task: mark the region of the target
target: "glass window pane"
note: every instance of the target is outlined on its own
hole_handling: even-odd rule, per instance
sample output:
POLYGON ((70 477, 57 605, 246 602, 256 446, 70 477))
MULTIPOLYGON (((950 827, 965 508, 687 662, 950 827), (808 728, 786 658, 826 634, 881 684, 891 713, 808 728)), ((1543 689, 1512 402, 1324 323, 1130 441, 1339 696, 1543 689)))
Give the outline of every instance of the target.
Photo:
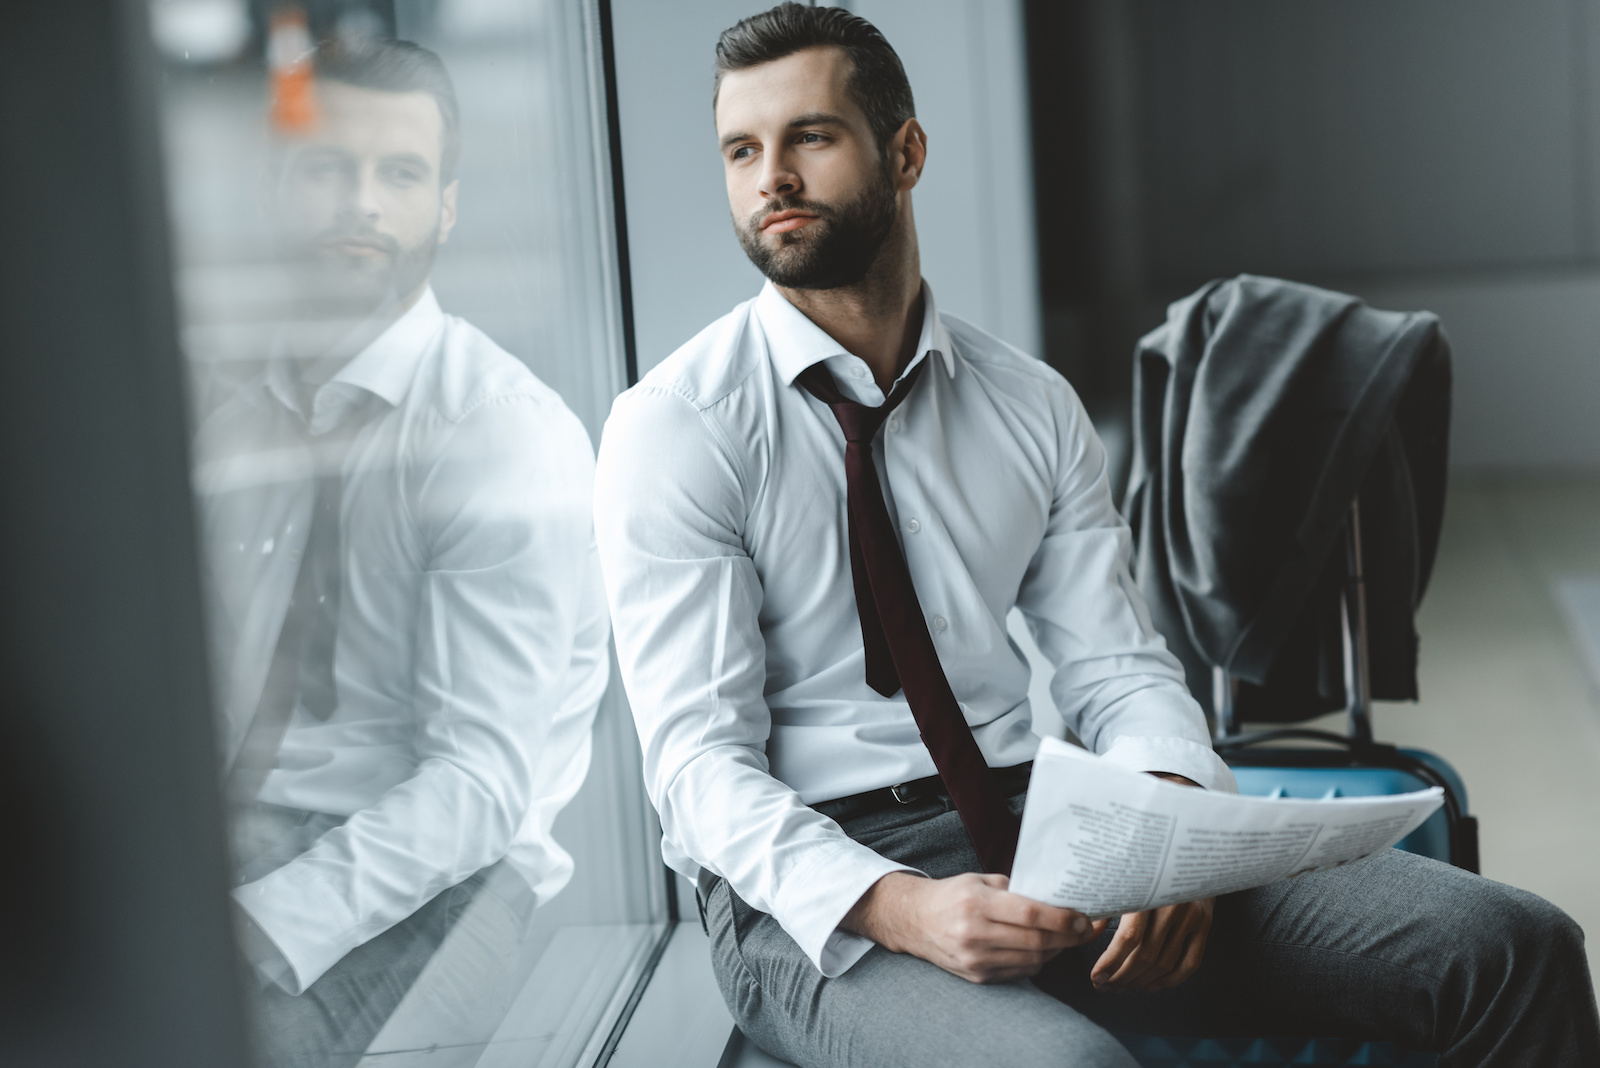
POLYGON ((558 0, 329 0, 284 6, 233 0, 152 0, 152 30, 166 60, 164 122, 184 345, 192 373, 194 483, 202 531, 223 781, 230 810, 241 948, 251 963, 263 1064, 579 1064, 599 1049, 667 923, 666 891, 628 710, 613 669, 590 524, 591 443, 624 376, 596 5, 558 0))

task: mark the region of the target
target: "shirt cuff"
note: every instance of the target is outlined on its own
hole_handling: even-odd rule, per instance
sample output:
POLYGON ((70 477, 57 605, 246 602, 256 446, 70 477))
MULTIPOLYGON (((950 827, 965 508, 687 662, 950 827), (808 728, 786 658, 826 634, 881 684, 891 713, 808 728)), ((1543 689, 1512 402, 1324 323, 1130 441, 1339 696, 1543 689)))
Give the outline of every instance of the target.
POLYGON ((308 866, 292 862, 257 880, 234 889, 233 896, 238 905, 276 948, 288 966, 288 973, 272 977, 288 994, 300 995, 362 940, 357 931, 357 923, 342 899, 308 866))
POLYGON ((825 978, 835 978, 848 970, 876 944, 869 938, 840 928, 843 919, 867 891, 886 874, 901 871, 922 875, 920 870, 891 861, 865 846, 851 842, 785 877, 774 902, 774 917, 825 978))
POLYGON ((254 969, 261 989, 274 985, 291 994, 296 993, 294 980, 290 964, 275 943, 244 909, 235 904, 235 923, 239 946, 243 954, 254 969))
POLYGON ((1159 772, 1180 775, 1207 789, 1230 793, 1238 793, 1236 780, 1231 770, 1211 747, 1188 739, 1172 737, 1125 736, 1117 738, 1100 757, 1107 762, 1141 772, 1159 772))

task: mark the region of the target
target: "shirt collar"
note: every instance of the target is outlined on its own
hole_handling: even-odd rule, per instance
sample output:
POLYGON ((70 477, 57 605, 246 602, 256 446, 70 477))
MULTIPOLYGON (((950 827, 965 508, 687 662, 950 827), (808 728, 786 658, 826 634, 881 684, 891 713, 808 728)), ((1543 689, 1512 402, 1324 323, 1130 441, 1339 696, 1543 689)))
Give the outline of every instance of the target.
POLYGON ((391 407, 398 406, 409 388, 418 364, 443 323, 443 313, 430 286, 415 304, 356 355, 315 393, 310 414, 301 411, 293 378, 294 372, 291 359, 274 359, 267 372, 267 387, 285 407, 304 417, 312 434, 321 434, 339 424, 365 395, 375 396, 391 407))
MULTIPOLYGON (((785 384, 790 385, 807 368, 819 362, 839 358, 866 366, 786 299, 771 282, 767 280, 755 302, 755 312, 764 332, 772 362, 785 384)), ((914 356, 902 373, 902 378, 931 351, 940 354, 949 377, 955 375, 955 361, 949 333, 940 318, 931 288, 924 280, 922 287, 924 302, 924 317, 914 356)))

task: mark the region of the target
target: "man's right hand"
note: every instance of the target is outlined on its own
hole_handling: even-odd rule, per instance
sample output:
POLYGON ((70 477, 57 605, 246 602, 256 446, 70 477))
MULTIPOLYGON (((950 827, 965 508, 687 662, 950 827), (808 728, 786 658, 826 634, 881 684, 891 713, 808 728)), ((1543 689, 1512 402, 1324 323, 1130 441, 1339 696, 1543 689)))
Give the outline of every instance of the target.
POLYGON ((1107 921, 1092 922, 1079 913, 1042 904, 1009 892, 1007 876, 968 873, 944 879, 931 879, 898 871, 882 878, 867 891, 845 917, 841 926, 870 938, 891 951, 913 954, 973 983, 993 983, 1031 976, 1060 951, 1090 941, 1102 932, 1107 921))

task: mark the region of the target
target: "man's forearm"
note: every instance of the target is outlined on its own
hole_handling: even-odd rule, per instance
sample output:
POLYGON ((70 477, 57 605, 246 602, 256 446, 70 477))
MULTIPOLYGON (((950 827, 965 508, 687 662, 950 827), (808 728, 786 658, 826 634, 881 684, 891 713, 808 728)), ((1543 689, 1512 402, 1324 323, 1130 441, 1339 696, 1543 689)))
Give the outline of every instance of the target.
POLYGON ((864 936, 894 952, 906 952, 906 928, 915 928, 915 903, 918 887, 912 884, 929 882, 926 877, 904 872, 892 872, 880 879, 867 890, 841 921, 841 926, 847 930, 864 936))

